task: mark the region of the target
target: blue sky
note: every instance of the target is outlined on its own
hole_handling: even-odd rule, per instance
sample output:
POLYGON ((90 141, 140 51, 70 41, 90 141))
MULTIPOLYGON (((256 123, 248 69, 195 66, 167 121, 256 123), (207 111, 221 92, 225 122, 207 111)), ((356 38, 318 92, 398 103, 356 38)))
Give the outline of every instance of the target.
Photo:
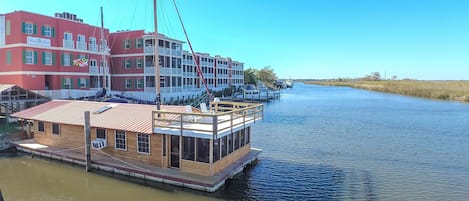
MULTIPOLYGON (((318 78, 359 77, 377 71, 390 77, 395 74, 399 78, 432 79, 469 79, 469 1, 463 0, 282 0, 177 0, 178 4, 190 38, 196 51, 227 56, 245 63, 245 68, 250 67, 261 68, 265 66, 271 66, 280 78, 318 78)), ((24 10, 47 15, 52 15, 56 12, 68 11, 76 14, 88 24, 99 25, 99 6, 103 5, 105 14, 105 24, 111 31, 127 29, 138 29, 153 30, 152 11, 152 0, 82 0, 78 1, 48 0, 35 1, 25 0, 2 0, 0 4, 0 13, 24 10)), ((158 0, 159 32, 178 39, 185 40, 171 0, 158 0)))

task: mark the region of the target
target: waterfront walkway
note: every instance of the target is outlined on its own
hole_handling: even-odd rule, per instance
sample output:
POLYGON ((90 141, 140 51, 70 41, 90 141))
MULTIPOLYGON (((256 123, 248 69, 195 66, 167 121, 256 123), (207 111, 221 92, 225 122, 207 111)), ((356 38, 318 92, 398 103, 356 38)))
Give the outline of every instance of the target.
MULTIPOLYGON (((251 149, 250 153, 221 172, 213 176, 204 176, 183 172, 176 169, 155 167, 134 161, 117 159, 104 152, 93 153, 91 157, 93 169, 119 174, 144 180, 154 181, 188 188, 210 192, 214 192, 224 185, 226 181, 242 171, 247 165, 252 163, 257 160, 258 156, 262 150, 255 149, 251 149)), ((84 148, 66 148, 47 146, 35 143, 32 138, 27 140, 15 141, 11 143, 20 151, 34 155, 62 161, 82 166, 86 166, 84 148)))

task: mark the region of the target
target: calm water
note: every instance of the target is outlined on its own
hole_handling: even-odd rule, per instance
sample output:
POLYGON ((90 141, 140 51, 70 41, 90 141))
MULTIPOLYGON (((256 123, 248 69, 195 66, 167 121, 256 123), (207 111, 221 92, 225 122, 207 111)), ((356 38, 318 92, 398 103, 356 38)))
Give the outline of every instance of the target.
POLYGON ((7 200, 430 200, 469 200, 469 104, 428 100, 338 87, 327 87, 296 84, 294 89, 285 90, 281 99, 267 104, 265 108, 265 120, 255 125, 253 129, 253 145, 264 150, 258 164, 230 183, 222 190, 214 194, 205 194, 168 187, 148 187, 92 173, 85 174, 83 169, 55 162, 25 157, 0 157, 0 186, 7 200))

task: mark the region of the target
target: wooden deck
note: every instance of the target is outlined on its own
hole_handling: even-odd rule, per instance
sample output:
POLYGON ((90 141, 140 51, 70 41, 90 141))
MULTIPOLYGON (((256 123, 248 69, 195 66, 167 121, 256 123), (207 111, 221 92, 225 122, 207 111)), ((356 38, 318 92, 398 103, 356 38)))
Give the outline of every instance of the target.
MULTIPOLYGON (((95 169, 145 180, 153 181, 209 192, 214 192, 224 185, 226 181, 242 171, 247 165, 252 163, 257 160, 261 150, 252 148, 248 155, 247 155, 221 172, 213 176, 203 176, 182 172, 176 169, 155 167, 143 164, 136 161, 125 160, 125 161, 112 157, 108 154, 104 153, 93 154, 91 157, 92 161, 92 168, 95 169)), ((85 166, 85 159, 84 148, 77 148, 73 149, 47 146, 35 143, 32 138, 27 140, 15 141, 11 143, 19 150, 26 153, 79 165, 85 166)))
POLYGON ((263 104, 257 104, 247 103, 229 102, 222 101, 220 102, 210 102, 212 110, 207 113, 194 112, 194 113, 167 111, 161 110, 157 111, 153 111, 153 132, 156 133, 174 135, 181 135, 209 139, 218 138, 251 125, 257 121, 263 119, 263 104))

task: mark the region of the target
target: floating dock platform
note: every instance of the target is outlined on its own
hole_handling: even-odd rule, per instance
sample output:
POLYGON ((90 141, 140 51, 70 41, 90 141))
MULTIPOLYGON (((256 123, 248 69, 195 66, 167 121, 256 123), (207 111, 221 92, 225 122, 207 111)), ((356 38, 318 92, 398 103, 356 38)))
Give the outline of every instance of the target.
MULTIPOLYGON (((224 185, 227 180, 231 179, 242 171, 249 165, 257 163, 259 154, 263 151, 259 149, 251 148, 249 154, 232 164, 227 168, 213 176, 204 176, 182 172, 176 169, 155 167, 137 162, 139 161, 117 160, 103 153, 93 154, 91 157, 92 163, 91 165, 92 169, 113 173, 143 180, 157 182, 198 190, 209 192, 215 192, 224 185)), ((84 153, 85 148, 66 148, 47 146, 35 143, 33 139, 24 140, 11 142, 14 147, 19 151, 30 154, 33 156, 38 156, 64 162, 81 166, 86 166, 86 157, 84 153)))

